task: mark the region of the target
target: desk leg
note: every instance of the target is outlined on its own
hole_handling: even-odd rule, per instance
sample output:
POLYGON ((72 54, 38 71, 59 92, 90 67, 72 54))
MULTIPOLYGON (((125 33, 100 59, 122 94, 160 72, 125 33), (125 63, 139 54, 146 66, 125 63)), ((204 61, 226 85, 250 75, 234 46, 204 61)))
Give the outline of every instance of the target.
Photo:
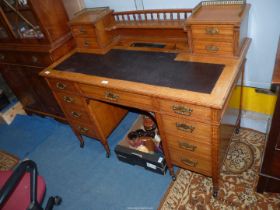
POLYGON ((155 115, 159 131, 162 142, 163 150, 165 158, 169 172, 172 177, 173 182, 174 181, 176 180, 176 176, 174 172, 173 165, 172 165, 169 153, 168 147, 164 133, 162 119, 161 115, 157 113, 155 113, 155 115))
POLYGON ((80 133, 77 132, 73 129, 72 129, 75 134, 80 142, 80 147, 83 148, 84 148, 84 142, 83 138, 80 133))

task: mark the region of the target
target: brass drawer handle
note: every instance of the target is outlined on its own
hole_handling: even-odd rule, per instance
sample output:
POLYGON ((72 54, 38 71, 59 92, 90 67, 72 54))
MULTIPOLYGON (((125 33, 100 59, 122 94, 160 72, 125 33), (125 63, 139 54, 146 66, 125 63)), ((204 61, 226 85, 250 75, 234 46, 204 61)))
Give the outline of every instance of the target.
POLYGON ((215 52, 219 51, 219 48, 217 46, 213 45, 207 45, 205 48, 206 50, 211 52, 215 52))
POLYGON ((112 101, 117 101, 119 97, 118 95, 113 93, 109 91, 106 91, 105 94, 105 98, 112 101))
POLYGON ((37 63, 38 61, 38 57, 34 56, 32 56, 32 61, 33 63, 37 63))
POLYGON ((72 117, 76 118, 80 118, 81 116, 81 114, 77 112, 73 111, 71 113, 72 117))
POLYGON ((87 32, 82 26, 79 31, 79 32, 83 34, 87 34, 87 32))
POLYGON ((60 82, 57 82, 56 85, 57 88, 61 90, 65 89, 66 87, 66 85, 60 82))
POLYGON ((179 147, 183 149, 191 151, 195 151, 197 147, 197 146, 184 142, 179 142, 179 147))
POLYGON ((74 98, 68 96, 64 96, 63 99, 65 102, 69 103, 73 103, 74 102, 74 98))
POLYGON ((186 159, 181 159, 181 162, 185 164, 186 165, 193 167, 197 167, 195 166, 199 163, 196 161, 195 161, 188 159, 184 158, 186 159))
POLYGON ((214 27, 209 27, 205 29, 205 33, 209 35, 212 35, 219 34, 219 29, 214 27))
POLYGON ((82 133, 86 133, 90 130, 88 128, 84 127, 78 126, 79 132, 82 133))
POLYGON ((195 127, 187 125, 183 123, 178 123, 177 121, 176 125, 177 129, 185 132, 192 133, 194 131, 195 127))
POLYGON ((0 60, 5 60, 5 55, 4 54, 0 54, 0 60))
POLYGON ((84 47, 89 47, 90 45, 91 44, 87 41, 84 41, 84 47))
POLYGON ((181 105, 173 105, 172 108, 175 113, 183 115, 190 116, 192 115, 193 109, 191 109, 181 105))

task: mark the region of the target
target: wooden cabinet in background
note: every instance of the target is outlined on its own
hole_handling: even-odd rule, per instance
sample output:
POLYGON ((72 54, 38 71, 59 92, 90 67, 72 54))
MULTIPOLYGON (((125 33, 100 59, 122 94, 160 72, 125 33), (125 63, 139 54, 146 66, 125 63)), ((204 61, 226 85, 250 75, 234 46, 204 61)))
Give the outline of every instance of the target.
POLYGON ((65 119, 64 115, 57 103, 45 80, 38 75, 41 70, 48 66, 61 57, 73 48, 74 44, 68 23, 68 17, 61 0, 27 0, 27 2, 15 0, 4 0, 0 2, 0 70, 3 77, 14 93, 22 104, 26 112, 31 114, 34 113, 50 116, 63 120, 65 119))

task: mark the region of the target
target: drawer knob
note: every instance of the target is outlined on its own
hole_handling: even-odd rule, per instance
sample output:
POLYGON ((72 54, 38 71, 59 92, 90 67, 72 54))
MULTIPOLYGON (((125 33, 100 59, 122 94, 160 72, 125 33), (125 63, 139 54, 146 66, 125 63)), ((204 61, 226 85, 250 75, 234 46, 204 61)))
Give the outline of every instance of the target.
POLYGON ((81 117, 81 114, 77 112, 73 111, 72 110, 71 115, 72 117, 77 118, 77 119, 81 117))
POLYGON ((179 147, 183 149, 191 151, 195 151, 197 147, 197 146, 184 142, 179 142, 179 147))
POLYGON ((0 54, 0 60, 5 60, 5 55, 4 54, 0 54))
POLYGON ((74 102, 74 98, 68 96, 64 96, 63 99, 65 102, 69 103, 73 103, 74 102))
POLYGON ((32 56, 32 61, 33 63, 37 63, 38 61, 38 57, 34 56, 32 56))
POLYGON ((176 125, 177 129, 185 132, 192 133, 194 131, 195 127, 188 125, 187 125, 183 123, 176 123, 176 125))
POLYGON ((206 34, 211 35, 219 34, 219 29, 214 27, 209 27, 205 29, 206 34))
POLYGON ((62 90, 66 88, 66 85, 64 83, 58 82, 57 81, 56 86, 57 88, 62 90))
POLYGON ((112 101, 117 101, 119 97, 118 95, 113 93, 109 91, 106 91, 105 94, 105 98, 112 101))
POLYGON ((208 45, 204 48, 208 51, 211 52, 215 52, 219 51, 219 48, 217 46, 213 45, 208 45))
POLYGON ((84 47, 89 47, 90 45, 88 41, 84 41, 84 47))
POLYGON ((181 162, 185 164, 186 165, 193 167, 197 167, 195 166, 199 163, 196 161, 194 161, 189 159, 183 158, 185 159, 181 159, 181 162))
POLYGON ((88 128, 84 127, 78 126, 79 132, 84 134, 85 133, 86 133, 90 130, 88 128))
POLYGON ((191 109, 181 105, 173 105, 172 108, 175 113, 183 115, 190 116, 192 115, 193 109, 191 109))

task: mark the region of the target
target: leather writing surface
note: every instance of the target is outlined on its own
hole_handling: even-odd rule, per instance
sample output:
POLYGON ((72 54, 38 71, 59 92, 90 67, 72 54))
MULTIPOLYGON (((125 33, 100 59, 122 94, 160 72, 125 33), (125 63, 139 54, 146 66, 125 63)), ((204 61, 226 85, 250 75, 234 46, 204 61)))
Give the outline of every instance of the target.
POLYGON ((54 69, 62 71, 76 72, 85 74, 130 81, 143 83, 153 85, 193 91, 205 93, 211 93, 225 65, 191 62, 174 61, 176 54, 172 53, 150 52, 118 50, 112 50, 104 55, 84 53, 76 53, 71 56, 58 65, 54 69))

